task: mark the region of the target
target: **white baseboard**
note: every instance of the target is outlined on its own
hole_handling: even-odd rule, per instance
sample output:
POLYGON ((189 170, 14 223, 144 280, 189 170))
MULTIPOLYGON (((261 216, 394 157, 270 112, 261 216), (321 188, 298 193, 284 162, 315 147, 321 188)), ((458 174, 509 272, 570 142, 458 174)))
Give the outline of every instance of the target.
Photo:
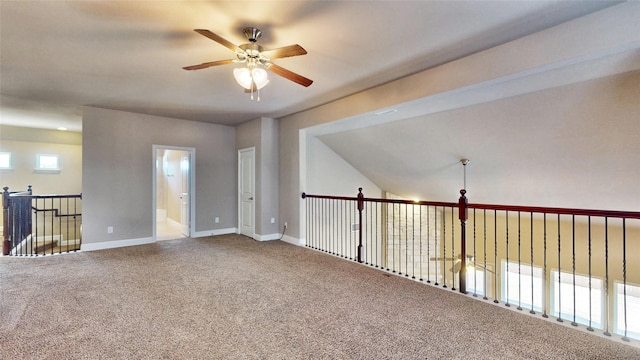
POLYGON ((191 237, 195 238, 198 237, 214 236, 218 235, 233 234, 237 233, 237 229, 235 228, 229 228, 225 229, 221 229, 202 231, 197 231, 193 233, 191 237))
POLYGON ((109 241, 94 243, 83 243, 81 246, 81 251, 92 251, 123 247, 148 244, 155 242, 151 236, 147 238, 129 239, 123 240, 109 241))
POLYGON ((269 241, 276 240, 280 239, 281 235, 282 234, 276 233, 274 234, 264 235, 260 235, 256 234, 254 238, 255 240, 260 241, 269 241))
POLYGON ((282 237, 282 241, 295 245, 300 246, 305 246, 306 244, 306 243, 305 239, 300 239, 285 235, 282 237))

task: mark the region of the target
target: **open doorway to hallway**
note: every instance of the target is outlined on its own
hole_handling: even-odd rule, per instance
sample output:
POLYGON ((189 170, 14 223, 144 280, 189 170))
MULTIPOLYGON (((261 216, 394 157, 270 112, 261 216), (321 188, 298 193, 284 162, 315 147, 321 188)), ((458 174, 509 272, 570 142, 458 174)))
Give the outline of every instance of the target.
POLYGON ((191 233, 192 205, 192 183, 193 149, 172 147, 154 146, 155 171, 154 176, 154 240, 165 240, 189 237, 191 233))

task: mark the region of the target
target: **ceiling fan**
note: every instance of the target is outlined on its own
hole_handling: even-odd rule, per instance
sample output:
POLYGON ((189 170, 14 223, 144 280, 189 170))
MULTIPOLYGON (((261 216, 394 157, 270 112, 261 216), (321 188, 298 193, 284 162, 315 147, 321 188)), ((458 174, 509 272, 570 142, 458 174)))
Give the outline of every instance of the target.
MULTIPOLYGON (((448 261, 453 262, 453 266, 448 270, 456 274, 461 270, 462 264, 461 259, 461 255, 459 254, 455 257, 431 257, 430 260, 435 261, 448 261)), ((495 274, 495 271, 483 265, 476 262, 475 261, 473 256, 467 255, 467 261, 466 262, 468 266, 494 274, 495 274)))
POLYGON ((246 92, 253 92, 265 86, 268 82, 265 69, 296 83, 306 87, 310 86, 314 81, 277 65, 272 62, 273 59, 304 55, 308 52, 298 44, 267 50, 256 44, 262 33, 259 29, 252 27, 247 27, 242 30, 249 43, 238 46, 232 43, 208 30, 202 29, 193 29, 198 33, 226 47, 235 53, 236 58, 202 63, 202 64, 183 67, 186 70, 196 70, 203 69, 214 66, 230 64, 244 64, 247 66, 234 70, 234 76, 239 84, 244 87, 246 92))

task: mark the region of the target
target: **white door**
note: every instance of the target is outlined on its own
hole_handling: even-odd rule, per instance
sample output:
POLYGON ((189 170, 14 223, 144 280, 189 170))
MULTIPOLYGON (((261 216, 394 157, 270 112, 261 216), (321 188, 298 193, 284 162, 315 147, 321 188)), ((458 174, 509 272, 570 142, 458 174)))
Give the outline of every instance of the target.
POLYGON ((239 162, 238 166, 239 172, 239 222, 240 234, 254 238, 255 203, 254 198, 255 187, 254 174, 255 152, 254 148, 239 150, 238 154, 239 162))
POLYGON ((190 236, 189 227, 189 205, 190 207, 189 198, 189 167, 190 169, 189 153, 185 153, 181 158, 180 166, 182 179, 181 207, 181 231, 184 236, 188 237, 190 236))

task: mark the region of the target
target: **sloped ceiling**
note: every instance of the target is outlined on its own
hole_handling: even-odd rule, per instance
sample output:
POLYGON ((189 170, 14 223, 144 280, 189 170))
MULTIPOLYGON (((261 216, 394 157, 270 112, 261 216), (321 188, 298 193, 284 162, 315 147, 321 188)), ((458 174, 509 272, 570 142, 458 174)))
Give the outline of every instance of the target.
POLYGON ((625 210, 637 211, 640 204, 640 191, 636 188, 639 177, 640 143, 637 138, 640 133, 640 70, 504 99, 375 126, 320 136, 322 141, 382 189, 411 198, 445 201, 456 201, 464 180, 464 168, 459 159, 467 158, 471 160, 467 167, 467 188, 470 201, 481 203, 625 210))
POLYGON ((5 124, 54 128, 61 125, 80 131, 80 106, 90 106, 229 125, 234 125, 263 116, 277 118, 304 110, 491 47, 616 4, 609 1, 228 1, 1 1, 0 6, 0 110, 0 120, 5 124), (194 32, 194 28, 208 29, 236 44, 247 42, 240 31, 244 26, 255 26, 263 30, 262 47, 273 48, 298 43, 308 51, 308 55, 277 60, 277 64, 315 80, 314 84, 305 88, 272 74, 270 84, 263 90, 261 102, 252 102, 232 78, 231 65, 186 72, 183 66, 234 57, 228 49, 194 32))

